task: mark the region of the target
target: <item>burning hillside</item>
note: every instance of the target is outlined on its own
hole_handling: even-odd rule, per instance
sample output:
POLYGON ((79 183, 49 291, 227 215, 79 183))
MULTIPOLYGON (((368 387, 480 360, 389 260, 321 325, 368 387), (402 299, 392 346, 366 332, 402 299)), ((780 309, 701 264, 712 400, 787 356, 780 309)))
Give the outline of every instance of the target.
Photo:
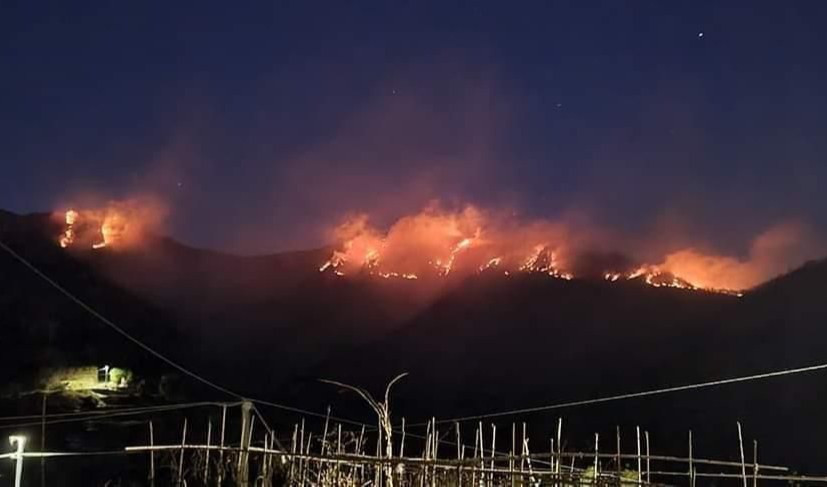
POLYGON ((99 208, 89 209, 71 208, 54 216, 63 223, 63 230, 57 240, 61 247, 77 249, 100 249, 106 247, 125 248, 138 244, 147 231, 158 226, 163 218, 164 212, 158 204, 141 200, 125 200, 127 201, 111 202, 99 208))
MULTIPOLYGON (((320 263, 318 271, 342 277, 367 276, 387 279, 426 280, 456 278, 485 273, 509 276, 519 273, 542 275, 557 279, 602 279, 608 282, 634 281, 657 287, 669 287, 740 295, 743 291, 821 254, 823 249, 801 225, 788 224, 772 227, 754 239, 745 258, 716 255, 690 245, 676 246, 648 261, 630 259, 623 254, 605 252, 608 246, 617 239, 595 229, 545 220, 521 221, 510 214, 496 213, 469 206, 460 211, 446 211, 433 204, 418 213, 399 218, 385 232, 370 224, 365 214, 349 218, 335 228, 332 237, 339 244, 326 261, 320 263)), ((61 247, 74 249, 129 248, 140 244, 147 232, 157 228, 165 214, 160 205, 148 200, 126 200, 91 209, 73 208, 55 216, 61 220, 62 233, 55 238, 61 247)))
MULTIPOLYGON (((591 232, 578 232, 565 225, 544 221, 522 223, 487 213, 473 207, 457 212, 444 211, 432 206, 417 214, 403 217, 383 232, 368 224, 367 216, 361 215, 347 220, 335 229, 334 236, 341 245, 318 270, 339 276, 368 275, 384 278, 416 279, 497 272, 507 276, 517 273, 541 274, 560 279, 599 277, 609 282, 639 281, 654 287, 667 287, 741 295, 743 290, 754 286, 771 276, 781 256, 797 243, 801 229, 788 226, 774 227, 757 238, 753 243, 749 258, 742 261, 732 257, 705 254, 691 247, 679 248, 666 254, 659 264, 632 262, 627 259, 603 260, 597 270, 579 272, 596 241, 591 232)), ((594 268, 596 260, 592 259, 590 266, 594 268)))

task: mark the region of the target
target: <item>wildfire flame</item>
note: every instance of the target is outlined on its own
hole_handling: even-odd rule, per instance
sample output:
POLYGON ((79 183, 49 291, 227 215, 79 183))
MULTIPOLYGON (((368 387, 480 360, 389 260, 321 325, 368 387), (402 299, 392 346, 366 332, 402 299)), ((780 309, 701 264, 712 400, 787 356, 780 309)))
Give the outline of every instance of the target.
POLYGON ((118 202, 111 202, 102 208, 92 209, 69 209, 60 216, 64 224, 63 232, 58 236, 58 243, 63 248, 90 248, 94 250, 110 247, 128 247, 139 242, 147 230, 156 226, 160 223, 164 213, 159 205, 141 200, 129 200, 118 202))
POLYGON ((336 229, 333 236, 342 242, 341 247, 332 253, 331 257, 319 267, 319 272, 334 272, 338 275, 366 274, 386 278, 417 279, 424 276, 447 277, 455 274, 464 275, 498 270, 507 275, 512 271, 539 273, 562 279, 572 279, 572 274, 561 270, 554 240, 554 231, 550 228, 533 231, 532 239, 540 239, 542 243, 527 244, 528 239, 516 245, 503 239, 505 233, 496 227, 489 216, 471 206, 460 212, 447 212, 431 207, 418 214, 400 219, 388 232, 383 233, 368 225, 364 215, 347 220, 336 229))
POLYGON ((78 213, 71 209, 65 212, 64 219, 66 227, 59 239, 59 243, 62 248, 66 248, 70 246, 74 243, 75 235, 74 226, 78 217, 78 213))
MULTIPOLYGON (((448 212, 430 206, 420 213, 402 218, 392 225, 386 233, 368 225, 364 214, 347 220, 336 229, 333 236, 342 243, 319 268, 321 273, 331 272, 338 276, 367 275, 387 279, 395 278, 416 279, 497 272, 509 277, 517 273, 530 273, 568 280, 575 278, 571 263, 578 250, 573 247, 579 241, 560 227, 544 222, 526 225, 516 225, 498 220, 472 207, 460 212, 448 212)), ((696 291, 717 292, 740 296, 744 288, 718 286, 711 280, 690 280, 678 272, 677 268, 689 268, 686 252, 679 251, 668 255, 663 265, 643 264, 631 270, 606 269, 602 275, 606 282, 638 281, 657 288, 665 287, 696 291)), ((693 264, 703 263, 703 259, 694 259, 693 264)))

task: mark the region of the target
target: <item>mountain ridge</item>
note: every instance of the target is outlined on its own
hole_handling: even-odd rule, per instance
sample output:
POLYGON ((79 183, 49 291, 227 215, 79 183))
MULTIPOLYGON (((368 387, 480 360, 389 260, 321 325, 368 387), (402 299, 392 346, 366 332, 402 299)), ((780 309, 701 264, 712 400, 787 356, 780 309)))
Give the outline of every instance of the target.
MULTIPOLYGON (((59 231, 46 214, 22 216, 4 212, 0 214, 0 238, 59 282, 145 341, 214 380, 254 397, 270 398, 319 410, 331 403, 346 413, 367 419, 363 406, 315 380, 322 377, 346 381, 375 390, 398 372, 412 372, 394 395, 398 411, 410 417, 455 416, 632 392, 817 363, 827 357, 823 326, 827 321, 827 260, 816 261, 761 285, 740 297, 650 286, 635 281, 611 283, 596 279, 563 280, 535 274, 505 276, 489 274, 454 281, 435 293, 420 282, 366 276, 349 280, 317 271, 330 249, 253 257, 235 256, 192 248, 167 238, 154 238, 146 247, 123 252, 109 248, 79 251, 61 249, 54 240, 59 231)), ((725 428, 739 418, 767 447, 763 451, 771 459, 814 469, 819 459, 787 448, 792 438, 804 446, 800 451, 814 451, 827 427, 809 427, 797 417, 818 414, 827 386, 811 375, 702 392, 563 411, 574 434, 642 423, 659 438, 692 428, 710 456, 723 441, 725 428)), ((18 340, 27 359, 8 371, 10 381, 22 376, 24 368, 50 363, 123 359, 140 369, 161 372, 165 369, 104 329, 6 255, 0 256, 3 286, 0 290, 0 313, 7 318, 3 338, 18 340)))

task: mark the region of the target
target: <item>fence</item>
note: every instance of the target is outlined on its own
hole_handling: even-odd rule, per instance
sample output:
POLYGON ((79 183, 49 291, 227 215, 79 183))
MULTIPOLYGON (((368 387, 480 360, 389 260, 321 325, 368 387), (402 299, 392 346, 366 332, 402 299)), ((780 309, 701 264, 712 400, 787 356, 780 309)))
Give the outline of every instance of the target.
MULTIPOLYGON (((495 425, 485 426, 480 422, 464 432, 459 422, 444 428, 435 418, 428 422, 425 435, 415 435, 404 425, 392 427, 389 421, 379 421, 377 426, 351 429, 329 417, 312 432, 304 419, 295 424, 287 437, 278 437, 250 402, 221 405, 220 421, 183 418, 180 424, 180 441, 156 444, 156 421, 144 421, 146 442, 107 451, 83 452, 37 452, 25 450, 25 438, 14 436, 14 451, 0 456, 14 461, 16 486, 37 485, 37 470, 35 460, 97 456, 103 458, 127 456, 143 472, 140 486, 204 486, 269 487, 285 485, 301 487, 322 486, 429 486, 519 487, 534 486, 637 486, 717 484, 747 486, 793 484, 827 485, 827 477, 793 475, 787 467, 758 463, 757 442, 752 443, 748 460, 738 423, 739 462, 698 458, 693 453, 692 432, 688 433, 688 457, 661 455, 652 452, 648 433, 636 428, 632 451, 621 450, 619 428, 615 437, 607 439, 594 434, 592 451, 568 451, 564 448, 563 419, 557 421, 556 435, 543 447, 531 446, 526 424, 514 425, 504 434, 495 425), (228 422, 228 410, 239 420, 228 422), (240 416, 233 408, 240 405, 240 416)), ((123 485, 119 478, 102 485, 123 485)), ((40 485, 53 485, 53 481, 46 483, 44 470, 40 485)), ((165 436, 171 437, 167 422, 165 436)))

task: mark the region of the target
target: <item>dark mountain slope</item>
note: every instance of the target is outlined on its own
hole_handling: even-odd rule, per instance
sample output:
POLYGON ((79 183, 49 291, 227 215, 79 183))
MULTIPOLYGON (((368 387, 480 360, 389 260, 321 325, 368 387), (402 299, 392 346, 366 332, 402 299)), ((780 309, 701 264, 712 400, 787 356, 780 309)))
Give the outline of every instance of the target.
MULTIPOLYGON (((115 364, 138 369, 148 375, 156 375, 167 369, 148 357, 125 339, 106 327, 7 253, 0 251, 0 341, 4 346, 0 356, 2 381, 7 393, 32 387, 35 374, 46 367, 115 364)), ((60 249, 49 236, 58 231, 48 215, 31 215, 23 217, 3 212, 0 216, 0 239, 22 257, 33 262, 43 271, 84 300, 94 304, 97 310, 116 321, 127 331, 162 351, 173 352, 172 346, 181 336, 173 321, 156 307, 126 290, 114 285, 73 255, 60 249)))
MULTIPOLYGON (((363 278, 343 279, 316 272, 328 249, 254 257, 241 257, 190 248, 164 238, 151 238, 136 250, 66 251, 54 244, 59 229, 44 215, 23 216, 0 214, 0 238, 108 316, 154 346, 206 376, 240 392, 319 410, 332 403, 341 416, 371 418, 361 403, 315 381, 319 377, 333 378, 379 390, 384 382, 401 370, 412 373, 396 390, 395 411, 410 418, 445 417, 518 408, 658 388, 827 361, 827 338, 823 329, 827 315, 827 261, 816 262, 766 284, 742 297, 650 287, 638 282, 609 283, 598 280, 558 280, 536 275, 483 275, 435 288, 424 282, 363 278)), ((735 454, 734 421, 743 420, 749 438, 758 438, 765 461, 788 463, 815 470, 821 463, 817 447, 827 434, 827 424, 820 421, 827 390, 825 373, 810 374, 560 411, 566 418, 567 437, 587 440, 596 429, 612 435, 616 424, 631 432, 636 423, 651 431, 658 446, 683 453, 686 430, 692 428, 702 456, 735 454)), ((16 350, 2 358, 11 379, 46 363, 102 361, 115 354, 145 366, 167 370, 103 327, 3 253, 0 257, 0 311, 3 343, 17 343, 16 350)), ((557 412, 515 418, 530 421, 537 436, 553 426, 557 412)), ((511 417, 500 420, 505 428, 511 417)))
MULTIPOLYGON (((602 397, 827 362, 827 261, 820 261, 775 280, 741 298, 673 289, 657 289, 633 283, 613 284, 584 281, 563 282, 527 276, 509 279, 474 279, 436 302, 402 329, 367 346, 345 351, 317 369, 314 375, 338 379, 380 390, 381 384, 396 372, 407 371, 412 374, 398 390, 400 412, 422 418, 435 412, 448 417, 602 397)), ((682 449, 686 430, 693 429, 708 454, 732 454, 733 422, 743 420, 753 434, 767 442, 765 452, 778 460, 816 468, 821 460, 806 452, 827 434, 827 425, 817 421, 827 393, 827 371, 796 376, 540 414, 503 419, 540 422, 550 429, 558 413, 584 428, 580 432, 583 438, 601 427, 610 435, 616 424, 630 430, 639 423, 682 449), (791 440, 803 448, 789 448, 791 440)))

